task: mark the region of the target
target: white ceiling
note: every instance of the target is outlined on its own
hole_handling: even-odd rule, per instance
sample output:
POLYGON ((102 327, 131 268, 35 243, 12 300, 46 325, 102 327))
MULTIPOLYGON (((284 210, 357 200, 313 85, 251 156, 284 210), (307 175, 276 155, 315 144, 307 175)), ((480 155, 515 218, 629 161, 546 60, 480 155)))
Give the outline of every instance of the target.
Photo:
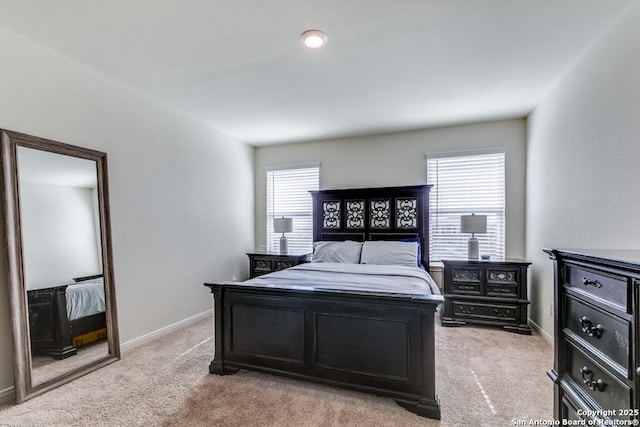
POLYGON ((239 140, 256 145, 388 132, 496 119, 526 116, 634 0, 197 0, 0 0, 0 24, 112 77, 239 140), (297 36, 307 29, 321 29, 329 36, 327 46, 318 52, 303 48, 297 36))

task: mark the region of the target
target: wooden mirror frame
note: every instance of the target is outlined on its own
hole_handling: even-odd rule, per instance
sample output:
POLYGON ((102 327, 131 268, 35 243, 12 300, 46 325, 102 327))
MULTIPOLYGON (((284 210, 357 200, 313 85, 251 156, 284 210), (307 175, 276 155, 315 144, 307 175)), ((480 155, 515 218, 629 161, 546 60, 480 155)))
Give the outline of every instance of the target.
POLYGON ((10 131, 2 130, 1 144, 2 170, 2 193, 4 228, 6 244, 7 269, 12 329, 14 368, 14 382, 15 402, 20 403, 116 361, 120 359, 120 352, 113 270, 106 153, 10 131), (32 370, 31 347, 28 328, 29 322, 26 287, 24 279, 24 267, 18 175, 18 163, 17 152, 18 146, 95 161, 97 174, 98 204, 100 223, 101 243, 104 284, 108 353, 105 357, 94 360, 81 367, 74 369, 59 376, 36 385, 32 385, 32 370))

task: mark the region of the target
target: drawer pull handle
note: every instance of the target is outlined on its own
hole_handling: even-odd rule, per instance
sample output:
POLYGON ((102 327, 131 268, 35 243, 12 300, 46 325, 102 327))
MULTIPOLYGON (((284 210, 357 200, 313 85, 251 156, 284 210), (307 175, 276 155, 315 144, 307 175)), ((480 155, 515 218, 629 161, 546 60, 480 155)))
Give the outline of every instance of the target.
POLYGON ((469 285, 465 286, 461 286, 462 289, 465 290, 472 290, 476 289, 472 286, 468 286, 469 285))
POLYGON ((464 306, 459 306, 459 308, 460 312, 468 314, 472 314, 471 313, 474 309, 474 307, 470 307, 468 308, 464 306))
POLYGON ((593 381, 593 372, 586 366, 580 369, 584 384, 590 389, 594 391, 599 391, 601 392, 605 390, 606 384, 600 379, 593 381))
POLYGON ((494 311, 498 317, 502 317, 505 318, 510 316, 510 311, 509 309, 505 309, 502 311, 498 309, 494 309, 494 311))
POLYGON ((583 285, 588 286, 592 286, 597 288, 601 288, 602 286, 602 284, 597 280, 593 279, 589 279, 585 277, 582 280, 583 285))
POLYGON ((588 317, 584 316, 579 319, 583 332, 592 337, 599 338, 603 335, 604 329, 600 323, 594 326, 592 321, 588 317))

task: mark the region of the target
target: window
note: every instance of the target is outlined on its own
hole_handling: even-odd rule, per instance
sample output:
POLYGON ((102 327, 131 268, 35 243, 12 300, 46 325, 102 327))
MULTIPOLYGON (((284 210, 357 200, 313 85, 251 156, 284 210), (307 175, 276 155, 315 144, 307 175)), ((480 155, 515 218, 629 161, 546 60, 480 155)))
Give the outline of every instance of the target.
POLYGON ((292 232, 286 234, 289 252, 296 253, 312 252, 313 229, 312 218, 312 199, 309 191, 319 189, 319 164, 276 167, 267 167, 267 247, 269 251, 279 251, 279 241, 281 234, 273 232, 273 217, 281 217, 292 218, 292 232))
POLYGON ((433 185, 430 196, 430 256, 432 260, 447 258, 467 258, 467 243, 471 235, 460 233, 460 216, 472 214, 487 215, 487 232, 474 235, 479 241, 479 254, 489 255, 493 258, 503 258, 505 253, 505 152, 483 152, 478 154, 464 153, 466 154, 452 153, 427 157, 427 182, 433 185))

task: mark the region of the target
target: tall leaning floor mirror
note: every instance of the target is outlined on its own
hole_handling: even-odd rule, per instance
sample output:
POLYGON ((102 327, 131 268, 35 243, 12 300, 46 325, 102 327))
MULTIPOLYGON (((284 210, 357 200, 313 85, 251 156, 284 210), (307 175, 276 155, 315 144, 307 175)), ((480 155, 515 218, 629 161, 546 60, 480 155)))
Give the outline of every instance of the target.
POLYGON ((4 231, 6 243, 8 280, 14 350, 14 386, 16 403, 22 402, 120 359, 110 228, 109 205, 106 153, 9 131, 2 131, 2 193, 4 231))

